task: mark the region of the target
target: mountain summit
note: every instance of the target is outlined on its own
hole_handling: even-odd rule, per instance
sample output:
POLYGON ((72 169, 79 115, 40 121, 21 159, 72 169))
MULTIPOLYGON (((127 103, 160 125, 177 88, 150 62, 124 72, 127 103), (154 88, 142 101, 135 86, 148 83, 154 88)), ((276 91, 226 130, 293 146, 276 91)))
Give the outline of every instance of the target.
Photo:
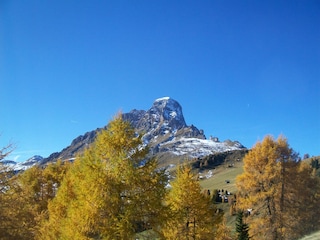
MULTIPOLYGON (((139 134, 143 134, 142 140, 150 149, 150 153, 164 163, 175 159, 195 158, 204 156, 219 152, 243 149, 244 147, 237 141, 233 142, 229 140, 220 143, 217 138, 207 140, 203 131, 192 125, 188 126, 185 121, 182 111, 181 105, 175 100, 169 97, 164 97, 156 99, 150 109, 146 111, 134 109, 128 113, 122 113, 123 120, 129 121, 139 134)), ((53 161, 59 159, 66 160, 74 158, 76 154, 81 152, 90 144, 94 141, 97 134, 102 128, 83 134, 72 141, 71 145, 59 152, 51 154, 44 162, 53 161)))
POLYGON ((202 130, 198 130, 195 126, 187 126, 182 112, 182 108, 180 104, 173 99, 168 97, 164 97, 155 100, 152 106, 148 111, 138 110, 132 110, 131 112, 123 114, 123 119, 129 121, 135 129, 139 132, 143 132, 144 134, 143 138, 146 144, 149 144, 151 140, 151 142, 159 142, 155 139, 161 138, 164 141, 168 140, 174 136, 181 136, 183 135, 187 137, 196 137, 201 139, 205 139, 205 137, 202 130))
POLYGON ((155 100, 152 106, 148 111, 138 110, 133 110, 129 113, 123 114, 124 119, 130 121, 136 129, 142 129, 148 132, 151 130, 156 130, 155 128, 161 127, 164 132, 165 128, 176 129, 180 129, 187 126, 186 125, 182 112, 182 109, 179 103, 171 98, 167 97, 163 97, 165 98, 160 98, 155 100))
POLYGON ((161 118, 159 119, 155 119, 157 122, 157 120, 162 122, 174 129, 179 129, 185 127, 186 127, 186 125, 182 112, 182 108, 178 102, 169 97, 163 97, 165 98, 160 98, 155 100, 151 109, 147 112, 151 115, 159 116, 161 118))

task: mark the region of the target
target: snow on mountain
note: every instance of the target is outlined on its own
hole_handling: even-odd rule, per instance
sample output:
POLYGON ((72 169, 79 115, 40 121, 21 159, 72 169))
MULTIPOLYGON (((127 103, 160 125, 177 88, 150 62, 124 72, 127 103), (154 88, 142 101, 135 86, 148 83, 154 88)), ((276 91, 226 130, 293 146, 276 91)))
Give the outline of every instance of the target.
POLYGON ((183 155, 187 155, 192 158, 196 158, 206 156, 212 154, 216 152, 223 152, 243 149, 244 148, 240 143, 236 142, 227 141, 223 142, 218 142, 211 140, 206 139, 192 138, 181 137, 179 138, 174 138, 170 141, 163 143, 159 147, 164 149, 169 148, 171 149, 171 153, 179 156, 183 155))
POLYGON ((141 121, 135 126, 138 130, 140 126, 144 126, 140 129, 145 132, 143 138, 145 143, 148 144, 153 153, 166 152, 180 156, 186 155, 191 158, 202 157, 217 152, 222 152, 243 149, 244 147, 238 142, 233 142, 229 140, 224 142, 220 142, 216 140, 207 140, 203 131, 198 129, 192 125, 187 127, 182 111, 181 105, 173 99, 169 97, 163 97, 155 100, 151 108, 141 117, 141 121), (151 125, 146 124, 151 122, 151 125))
POLYGON ((36 165, 40 165, 44 158, 42 156, 36 155, 23 162, 18 162, 18 163, 14 161, 10 160, 4 160, 0 162, 2 163, 11 169, 12 169, 15 171, 23 171, 36 165))

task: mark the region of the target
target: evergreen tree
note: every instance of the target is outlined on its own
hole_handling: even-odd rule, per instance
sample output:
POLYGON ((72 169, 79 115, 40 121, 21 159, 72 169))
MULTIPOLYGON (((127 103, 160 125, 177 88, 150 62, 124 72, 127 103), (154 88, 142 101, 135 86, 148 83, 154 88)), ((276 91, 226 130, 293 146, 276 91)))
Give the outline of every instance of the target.
POLYGON ((319 161, 320 159, 318 158, 313 158, 312 157, 311 162, 310 164, 313 170, 313 175, 319 177, 320 177, 320 161, 319 161))
POLYGON ((222 201, 220 195, 219 196, 219 191, 216 189, 214 189, 213 194, 212 201, 216 203, 219 202, 221 202, 222 201))
POLYGON ((311 160, 311 164, 312 168, 316 169, 316 170, 320 168, 319 159, 314 158, 311 160))
POLYGON ((248 240, 249 238, 249 228, 248 224, 244 223, 243 218, 243 211, 239 211, 237 214, 236 225, 237 239, 240 240, 248 240))

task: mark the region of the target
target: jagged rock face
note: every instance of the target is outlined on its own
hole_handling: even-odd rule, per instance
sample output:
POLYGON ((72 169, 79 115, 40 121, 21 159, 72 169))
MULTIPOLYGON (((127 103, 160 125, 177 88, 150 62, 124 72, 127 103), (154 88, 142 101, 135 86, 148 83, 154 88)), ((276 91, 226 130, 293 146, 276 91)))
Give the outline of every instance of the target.
POLYGON ((137 127, 138 130, 143 130, 147 132, 144 137, 148 141, 154 137, 160 135, 164 135, 168 133, 174 133, 178 130, 186 126, 186 124, 182 113, 182 109, 179 103, 172 99, 167 98, 156 99, 151 108, 147 111, 145 115, 137 127))
POLYGON ((189 138, 193 138, 206 139, 205 134, 204 136, 204 132, 201 128, 200 130, 193 125, 191 125, 178 130, 176 134, 176 136, 186 137, 189 138))
POLYGON ((135 109, 127 113, 122 114, 122 116, 123 120, 128 121, 131 123, 134 128, 138 128, 137 127, 142 119, 146 113, 146 111, 142 110, 137 110, 135 109))
POLYGON ((180 129, 187 126, 186 125, 182 112, 182 109, 179 103, 171 98, 167 97, 163 97, 165 98, 160 98, 155 100, 152 107, 147 112, 149 116, 153 117, 153 119, 151 119, 154 125, 155 124, 164 125, 174 130, 180 129))
POLYGON ((138 110, 132 110, 131 112, 123 114, 123 119, 129 121, 135 129, 144 131, 145 132, 156 132, 156 134, 165 134, 165 130, 173 131, 186 127, 186 124, 182 112, 182 108, 178 102, 168 97, 160 98, 155 100, 152 107, 148 111, 138 110))
POLYGON ((165 142, 171 139, 176 136, 195 137, 203 139, 205 138, 204 134, 202 130, 198 130, 195 126, 187 126, 182 112, 182 107, 178 102, 171 98, 167 97, 163 97, 155 100, 151 108, 147 111, 142 111, 134 110, 129 113, 123 115, 123 119, 129 121, 137 131, 144 134, 143 138, 144 142, 152 148, 158 144, 165 142))
POLYGON ((59 159, 65 160, 69 159, 69 160, 75 157, 77 153, 83 152, 95 139, 97 134, 101 129, 97 129, 92 131, 91 131, 79 136, 72 141, 71 145, 65 148, 60 152, 56 152, 51 154, 51 155, 42 161, 45 163, 55 161, 59 159))

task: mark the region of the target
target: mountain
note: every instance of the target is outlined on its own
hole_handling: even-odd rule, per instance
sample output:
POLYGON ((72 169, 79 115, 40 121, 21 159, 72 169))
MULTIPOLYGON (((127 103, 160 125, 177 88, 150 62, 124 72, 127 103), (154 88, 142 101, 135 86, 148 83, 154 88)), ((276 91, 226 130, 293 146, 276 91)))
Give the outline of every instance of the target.
POLYGON ((62 150, 63 151, 53 153, 48 157, 43 160, 43 164, 44 163, 55 161, 59 159, 64 160, 74 160, 75 156, 79 153, 83 152, 85 148, 89 146, 95 140, 97 133, 103 128, 98 128, 95 130, 91 131, 79 136, 72 141, 70 145, 62 150))
MULTIPOLYGON (((245 149, 243 145, 237 141, 232 141, 228 140, 221 142, 216 138, 207 139, 203 131, 192 125, 188 126, 185 121, 183 114, 181 105, 175 100, 169 97, 165 97, 156 99, 150 109, 146 111, 134 109, 128 113, 122 113, 123 119, 130 122, 137 132, 143 134, 142 140, 150 149, 150 154, 158 158, 160 164, 164 165, 184 159, 191 159, 206 156, 214 153, 245 149)), ((95 140, 96 135, 103 128, 101 128, 88 132, 74 139, 71 144, 60 152, 53 153, 47 158, 42 162, 52 162, 58 159, 67 160, 73 160, 77 153, 80 153, 95 140)))
POLYGON ((0 161, 0 163, 1 163, 9 167, 15 171, 20 172, 18 171, 23 171, 33 166, 37 165, 41 165, 44 159, 42 156, 36 155, 23 162, 16 162, 12 160, 4 160, 0 161))

